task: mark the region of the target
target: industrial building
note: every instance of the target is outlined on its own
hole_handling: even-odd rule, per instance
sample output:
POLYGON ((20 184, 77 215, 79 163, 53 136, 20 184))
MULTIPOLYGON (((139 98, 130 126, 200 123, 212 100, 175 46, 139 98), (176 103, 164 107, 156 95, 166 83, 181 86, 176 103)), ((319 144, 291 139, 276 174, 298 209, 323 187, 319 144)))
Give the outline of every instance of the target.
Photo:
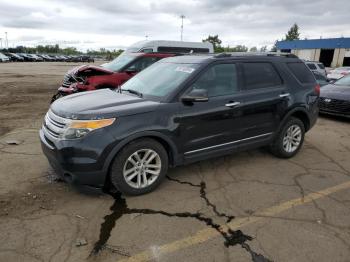
POLYGON ((315 39, 300 40, 286 41, 277 41, 276 46, 278 51, 292 53, 298 56, 299 58, 312 61, 319 61, 323 63, 326 67, 331 67, 350 66, 350 38, 343 38, 315 39))

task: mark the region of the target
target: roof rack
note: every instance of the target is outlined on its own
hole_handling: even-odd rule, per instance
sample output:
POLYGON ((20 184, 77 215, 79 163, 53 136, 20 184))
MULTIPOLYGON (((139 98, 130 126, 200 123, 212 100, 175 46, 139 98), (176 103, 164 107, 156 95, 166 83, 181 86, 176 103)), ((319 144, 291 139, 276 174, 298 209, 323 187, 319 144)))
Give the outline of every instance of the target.
POLYGON ((290 53, 274 52, 224 52, 226 53, 221 53, 213 56, 216 58, 231 57, 238 56, 278 56, 290 58, 299 58, 295 55, 290 53))

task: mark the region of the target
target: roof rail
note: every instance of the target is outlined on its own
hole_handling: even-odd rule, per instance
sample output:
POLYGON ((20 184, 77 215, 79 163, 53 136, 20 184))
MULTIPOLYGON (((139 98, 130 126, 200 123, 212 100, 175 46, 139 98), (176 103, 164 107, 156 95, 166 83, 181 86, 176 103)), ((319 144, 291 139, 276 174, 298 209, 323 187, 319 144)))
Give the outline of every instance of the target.
POLYGON ((216 55, 214 55, 214 57, 219 58, 227 57, 242 56, 278 56, 292 58, 299 58, 295 55, 290 53, 274 52, 223 52, 225 53, 220 53, 216 55))

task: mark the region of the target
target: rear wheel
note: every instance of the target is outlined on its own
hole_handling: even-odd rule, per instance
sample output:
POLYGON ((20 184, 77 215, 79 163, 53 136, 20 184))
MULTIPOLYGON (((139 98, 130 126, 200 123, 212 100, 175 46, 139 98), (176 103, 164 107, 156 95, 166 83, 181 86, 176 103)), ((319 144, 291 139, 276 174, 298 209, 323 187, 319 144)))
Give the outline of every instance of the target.
POLYGON ((120 192, 131 195, 141 195, 152 191, 160 184, 166 173, 168 168, 168 156, 166 151, 162 145, 155 140, 146 138, 148 139, 140 139, 132 142, 122 149, 122 151, 117 155, 112 164, 110 172, 110 178, 112 183, 120 192))
POLYGON ((305 129, 303 122, 297 118, 291 117, 285 124, 280 131, 273 142, 270 146, 270 150, 275 156, 283 158, 289 158, 294 156, 300 149, 304 141, 305 129))

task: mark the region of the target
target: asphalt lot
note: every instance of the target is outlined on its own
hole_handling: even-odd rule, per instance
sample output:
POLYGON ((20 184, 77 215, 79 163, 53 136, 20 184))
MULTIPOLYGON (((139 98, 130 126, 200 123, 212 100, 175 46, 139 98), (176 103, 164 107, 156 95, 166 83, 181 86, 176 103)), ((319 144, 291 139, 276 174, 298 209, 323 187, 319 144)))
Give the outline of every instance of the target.
POLYGON ((277 159, 262 149, 250 151, 171 169, 167 178, 154 193, 137 197, 128 197, 117 195, 87 195, 78 192, 65 183, 58 181, 41 151, 38 136, 38 131, 52 95, 58 86, 64 73, 75 64, 59 63, 10 63, 0 65, 0 261, 205 261, 350 261, 350 121, 320 117, 316 126, 307 135, 303 149, 297 156, 289 160, 277 159))

